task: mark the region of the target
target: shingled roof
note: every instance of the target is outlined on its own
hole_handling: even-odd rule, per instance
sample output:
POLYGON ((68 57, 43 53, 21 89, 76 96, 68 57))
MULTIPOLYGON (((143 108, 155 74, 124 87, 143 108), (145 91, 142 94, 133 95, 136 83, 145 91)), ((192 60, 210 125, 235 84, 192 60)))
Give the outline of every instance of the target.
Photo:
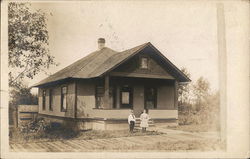
POLYGON ((113 70, 115 68, 119 65, 124 62, 131 57, 138 53, 142 50, 147 47, 150 47, 154 49, 158 52, 161 57, 162 55, 165 62, 167 62, 170 67, 173 67, 174 71, 176 77, 179 77, 181 82, 187 82, 191 80, 186 76, 163 55, 150 43, 149 42, 121 52, 117 52, 109 48, 105 47, 103 49, 93 52, 79 60, 61 70, 41 81, 33 86, 33 87, 37 87, 45 84, 61 80, 69 78, 85 78, 85 79, 97 77, 101 76, 109 71, 113 70))

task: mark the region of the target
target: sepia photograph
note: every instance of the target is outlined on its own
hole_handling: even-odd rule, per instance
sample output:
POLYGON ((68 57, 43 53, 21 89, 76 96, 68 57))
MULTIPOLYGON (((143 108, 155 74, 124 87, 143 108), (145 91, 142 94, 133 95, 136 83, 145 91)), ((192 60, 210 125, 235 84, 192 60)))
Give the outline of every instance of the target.
MULTIPOLYGON (((228 153, 232 139, 227 135, 232 131, 230 124, 238 124, 245 128, 246 137, 243 132, 240 140, 249 139, 249 119, 247 106, 242 105, 241 109, 246 122, 236 123, 229 122, 230 115, 234 102, 228 102, 233 99, 228 91, 233 92, 230 88, 232 81, 237 82, 230 78, 233 74, 241 78, 244 84, 243 77, 240 72, 231 71, 232 64, 237 67, 231 59, 238 60, 230 54, 237 51, 242 58, 243 52, 234 48, 249 48, 249 39, 242 42, 240 40, 249 28, 245 20, 249 15, 249 1, 234 2, 214 1, 183 1, 90 1, 9 1, 4 3, 7 10, 5 25, 7 29, 5 60, 6 67, 1 66, 1 75, 5 74, 7 79, 4 85, 1 79, 1 98, 5 94, 7 107, 0 106, 6 110, 6 123, 7 149, 9 153, 44 152, 48 158, 50 152, 55 153, 59 152, 92 153, 135 153, 132 157, 136 157, 136 153, 157 153, 174 153, 193 153, 212 152, 228 153), (239 41, 231 45, 235 38, 239 41)), ((248 148, 249 142, 236 150, 245 153, 248 148)), ((235 95, 247 98, 249 85, 245 86, 246 93, 242 95, 235 95)), ((249 82, 249 67, 245 72, 246 82, 249 82)), ((242 61, 241 68, 245 68, 246 61, 242 61)), ((3 139, 0 146, 3 147, 3 139)))

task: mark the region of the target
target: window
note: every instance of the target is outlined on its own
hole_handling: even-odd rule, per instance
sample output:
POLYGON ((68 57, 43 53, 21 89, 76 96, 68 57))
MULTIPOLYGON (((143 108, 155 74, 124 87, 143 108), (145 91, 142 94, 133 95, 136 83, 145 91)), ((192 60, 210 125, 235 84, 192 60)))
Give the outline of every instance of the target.
POLYGON ((141 57, 141 66, 140 64, 141 68, 146 69, 148 69, 148 58, 146 57, 141 57))
POLYGON ((120 99, 121 97, 120 104, 121 108, 130 108, 134 107, 132 105, 132 100, 133 102, 132 97, 133 99, 132 94, 132 88, 129 86, 126 85, 121 88, 120 99))
POLYGON ((42 90, 42 109, 45 110, 46 106, 46 90, 42 90))
POLYGON ((61 88, 61 111, 66 111, 67 109, 67 87, 65 86, 61 88))
MULTIPOLYGON (((104 87, 102 86, 97 86, 96 89, 96 108, 104 108, 104 87)), ((109 105, 114 107, 114 102, 115 104, 114 99, 116 99, 112 96, 114 96, 113 89, 113 87, 110 87, 109 90, 109 105)))
POLYGON ((104 102, 104 88, 100 86, 97 86, 96 89, 96 108, 103 108, 104 102))
POLYGON ((157 107, 157 102, 156 104, 157 98, 157 89, 153 87, 146 87, 145 90, 145 108, 148 109, 153 109, 157 107))
POLYGON ((49 110, 51 110, 52 112, 53 108, 53 90, 51 88, 49 91, 49 110))
POLYGON ((129 94, 131 93, 127 92, 122 92, 122 104, 129 104, 129 94))

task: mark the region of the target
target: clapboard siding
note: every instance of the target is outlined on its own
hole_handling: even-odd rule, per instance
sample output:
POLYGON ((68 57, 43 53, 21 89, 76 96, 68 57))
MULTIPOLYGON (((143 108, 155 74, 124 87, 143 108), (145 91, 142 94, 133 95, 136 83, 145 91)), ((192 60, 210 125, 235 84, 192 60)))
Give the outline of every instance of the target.
POLYGON ((160 109, 174 109, 174 100, 175 92, 174 85, 163 85, 159 87, 158 86, 157 97, 157 108, 160 109))
POLYGON ((75 82, 70 82, 72 83, 67 83, 59 85, 53 86, 54 87, 39 88, 39 113, 42 114, 52 115, 64 117, 74 117, 75 101, 75 95, 76 97, 75 90, 75 82), (64 112, 61 111, 61 89, 63 86, 67 86, 68 90, 67 91, 67 110, 64 112), (50 110, 49 107, 49 90, 51 89, 53 90, 52 101, 53 101, 52 106, 53 110, 50 110), (45 110, 43 110, 42 105, 42 91, 45 90, 46 92, 46 100, 45 110))
POLYGON ((114 75, 120 75, 118 74, 126 75, 121 73, 127 73, 128 77, 129 75, 132 77, 137 75, 143 77, 148 77, 146 76, 148 73, 149 77, 155 77, 153 76, 154 74, 156 79, 157 78, 174 79, 173 77, 150 56, 147 54, 144 53, 140 54, 127 61, 112 71, 114 75), (146 57, 148 60, 148 69, 141 69, 140 66, 140 58, 143 58, 141 57, 146 57))

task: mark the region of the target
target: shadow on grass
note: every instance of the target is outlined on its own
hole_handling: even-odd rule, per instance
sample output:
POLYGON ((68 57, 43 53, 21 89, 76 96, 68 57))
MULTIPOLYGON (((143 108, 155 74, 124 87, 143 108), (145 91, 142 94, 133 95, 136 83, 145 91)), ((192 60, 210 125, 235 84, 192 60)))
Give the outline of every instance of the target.
POLYGON ((139 130, 135 130, 132 134, 127 130, 76 130, 78 131, 69 128, 65 128, 60 126, 54 126, 47 129, 45 131, 37 132, 21 132, 21 131, 17 129, 11 130, 10 143, 21 143, 34 142, 53 141, 62 140, 77 139, 82 140, 103 139, 112 138, 123 137, 142 136, 155 135, 159 135, 163 134, 163 133, 155 131, 147 131, 143 133, 139 130))

